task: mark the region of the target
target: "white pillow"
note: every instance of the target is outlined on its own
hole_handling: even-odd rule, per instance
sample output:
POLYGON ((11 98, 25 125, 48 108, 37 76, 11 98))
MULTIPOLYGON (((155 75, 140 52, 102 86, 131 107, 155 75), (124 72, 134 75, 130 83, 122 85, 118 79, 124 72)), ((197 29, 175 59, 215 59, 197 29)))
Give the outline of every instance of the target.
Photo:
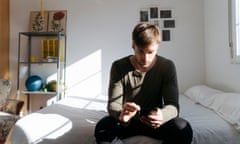
POLYGON ((212 109, 219 115, 224 119, 233 125, 236 130, 240 131, 240 93, 219 93, 214 95, 214 99, 210 105, 209 107, 212 109))
POLYGON ((184 96, 185 95, 197 103, 198 103, 208 108, 213 110, 221 117, 227 121, 231 124, 232 124, 234 128, 240 132, 240 93, 226 93, 222 91, 209 87, 205 85, 197 85, 188 89, 184 92, 184 96))
POLYGON ((214 99, 211 96, 215 94, 222 93, 224 92, 207 86, 205 85, 197 85, 192 87, 191 87, 184 92, 184 96, 185 95, 194 101, 200 103, 207 103, 204 105, 209 105, 211 99, 214 99))

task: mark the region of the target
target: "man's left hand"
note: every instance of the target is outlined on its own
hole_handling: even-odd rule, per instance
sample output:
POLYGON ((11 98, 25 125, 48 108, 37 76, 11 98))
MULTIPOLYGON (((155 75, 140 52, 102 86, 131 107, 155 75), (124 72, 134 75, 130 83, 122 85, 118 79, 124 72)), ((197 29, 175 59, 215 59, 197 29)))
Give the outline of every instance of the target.
POLYGON ((140 117, 140 121, 153 128, 157 128, 161 126, 163 119, 163 117, 161 109, 157 108, 155 109, 150 111, 148 115, 144 116, 142 116, 140 117))

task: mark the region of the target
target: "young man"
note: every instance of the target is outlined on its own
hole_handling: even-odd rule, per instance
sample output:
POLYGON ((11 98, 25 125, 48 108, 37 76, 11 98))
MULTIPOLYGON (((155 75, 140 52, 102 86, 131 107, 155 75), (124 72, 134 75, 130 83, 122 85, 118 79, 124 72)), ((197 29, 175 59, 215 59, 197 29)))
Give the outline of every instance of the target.
POLYGON ((110 75, 108 107, 109 115, 100 120, 96 126, 95 131, 95 136, 98 143, 105 141, 111 142, 115 138, 123 139, 129 137, 139 135, 143 135, 162 140, 164 144, 190 144, 192 139, 192 129, 189 123, 185 120, 178 117, 179 110, 177 77, 174 63, 172 61, 158 55, 157 54, 160 42, 161 36, 159 29, 154 25, 143 23, 136 25, 132 33, 132 46, 134 54, 120 59, 113 62, 110 75))

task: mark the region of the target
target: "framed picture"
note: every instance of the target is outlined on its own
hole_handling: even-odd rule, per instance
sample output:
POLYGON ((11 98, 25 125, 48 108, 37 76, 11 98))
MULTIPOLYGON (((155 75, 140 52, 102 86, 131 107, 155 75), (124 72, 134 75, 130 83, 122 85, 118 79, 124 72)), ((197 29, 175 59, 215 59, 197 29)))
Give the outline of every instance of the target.
POLYGON ((175 20, 164 20, 164 28, 175 28, 175 20))
POLYGON ((172 18, 172 11, 170 10, 160 10, 160 18, 172 18))
POLYGON ((158 18, 158 7, 151 7, 150 10, 150 18, 158 18))
POLYGON ((148 22, 149 20, 148 10, 140 10, 140 22, 148 22))
POLYGON ((48 31, 51 32, 64 32, 65 34, 66 30, 66 25, 67 15, 67 11, 65 10, 61 10, 57 11, 49 11, 48 27, 48 31))
POLYGON ((30 18, 29 31, 32 32, 47 32, 48 16, 48 12, 46 11, 44 11, 44 18, 42 18, 41 13, 40 11, 31 11, 30 14, 30 18))
POLYGON ((162 41, 170 41, 171 39, 170 30, 162 30, 162 41))

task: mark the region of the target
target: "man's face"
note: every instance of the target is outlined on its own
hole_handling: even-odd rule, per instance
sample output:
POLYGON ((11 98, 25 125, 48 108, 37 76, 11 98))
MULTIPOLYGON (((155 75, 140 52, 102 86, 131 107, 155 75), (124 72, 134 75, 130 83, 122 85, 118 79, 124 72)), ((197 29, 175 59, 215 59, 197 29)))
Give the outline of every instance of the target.
POLYGON ((150 66, 151 66, 152 63, 157 53, 157 52, 159 45, 158 43, 153 43, 148 46, 143 48, 139 48, 136 44, 133 44, 133 47, 137 62, 142 68, 146 68, 150 66))

